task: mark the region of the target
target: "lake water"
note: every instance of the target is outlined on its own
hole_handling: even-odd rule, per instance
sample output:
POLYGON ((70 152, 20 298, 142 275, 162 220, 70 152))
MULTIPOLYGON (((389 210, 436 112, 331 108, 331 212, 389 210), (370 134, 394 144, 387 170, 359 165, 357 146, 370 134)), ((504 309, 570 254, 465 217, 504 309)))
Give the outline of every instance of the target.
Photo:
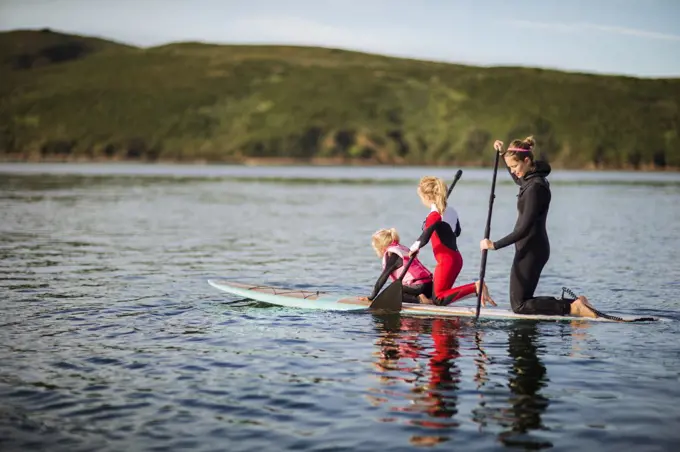
MULTIPOLYGON (((0 164, 0 450, 101 451, 171 450, 214 451, 310 450, 317 451, 485 450, 518 449, 676 451, 680 443, 680 259, 680 173, 556 172, 551 176, 553 199, 548 223, 552 254, 536 293, 559 296, 562 285, 584 294, 607 313, 661 316, 668 321, 640 324, 570 322, 479 321, 310 311, 274 307, 229 296, 206 284, 212 278, 368 295, 381 266, 370 245, 370 235, 380 227, 396 227, 407 245, 417 237, 426 212, 414 191, 420 177, 429 173, 451 180, 457 168, 321 167, 266 167, 98 164, 0 164)), ((483 237, 492 170, 466 169, 450 200, 461 216, 462 234, 459 241, 465 264, 458 282, 471 282, 479 276, 479 241, 483 237)), ((492 239, 511 231, 516 217, 516 188, 501 171, 494 205, 492 239)), ((490 253, 485 277, 499 306, 508 308, 507 291, 512 248, 490 253)), ((429 246, 420 256, 430 268, 434 262, 429 246)))

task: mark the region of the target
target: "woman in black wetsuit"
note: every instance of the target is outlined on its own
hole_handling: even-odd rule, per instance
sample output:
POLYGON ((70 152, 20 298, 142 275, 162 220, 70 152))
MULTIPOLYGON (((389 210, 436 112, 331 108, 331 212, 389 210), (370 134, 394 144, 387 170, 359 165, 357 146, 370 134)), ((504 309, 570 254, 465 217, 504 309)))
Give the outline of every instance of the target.
POLYGON ((515 244, 515 253, 510 276, 510 301, 513 312, 520 314, 551 315, 566 315, 590 317, 596 317, 585 295, 574 299, 561 299, 545 296, 536 297, 534 293, 542 271, 550 256, 550 246, 546 228, 546 223, 551 197, 550 187, 546 177, 551 173, 551 166, 546 162, 534 160, 533 149, 535 143, 532 137, 528 137, 523 140, 513 140, 507 150, 503 151, 503 143, 497 140, 493 146, 503 156, 509 172, 516 184, 520 186, 517 204, 518 216, 514 230, 506 236, 494 242, 487 239, 481 240, 480 249, 496 250, 515 244))

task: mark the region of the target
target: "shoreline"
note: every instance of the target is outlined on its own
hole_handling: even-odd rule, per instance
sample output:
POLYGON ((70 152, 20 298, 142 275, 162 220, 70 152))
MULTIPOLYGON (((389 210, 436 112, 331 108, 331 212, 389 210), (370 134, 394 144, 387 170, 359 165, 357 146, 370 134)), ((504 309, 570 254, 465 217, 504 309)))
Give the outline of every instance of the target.
MULTIPOLYGON (((338 158, 287 158, 278 157, 260 158, 256 157, 236 159, 206 159, 202 158, 190 159, 157 159, 153 160, 141 159, 107 158, 58 158, 12 157, 5 155, 0 155, 0 164, 6 163, 15 164, 115 164, 176 165, 215 166, 224 165, 250 167, 280 167, 291 166, 314 167, 332 166, 337 167, 430 167, 453 168, 475 168, 482 169, 491 168, 493 165, 486 165, 479 161, 441 164, 432 163, 428 164, 405 162, 394 162, 386 163, 373 160, 338 158)), ((578 167, 565 166, 554 162, 550 162, 553 170, 583 171, 590 172, 604 171, 609 172, 669 173, 680 172, 680 167, 657 167, 653 165, 643 165, 636 167, 631 165, 621 166, 598 166, 591 164, 578 167)))

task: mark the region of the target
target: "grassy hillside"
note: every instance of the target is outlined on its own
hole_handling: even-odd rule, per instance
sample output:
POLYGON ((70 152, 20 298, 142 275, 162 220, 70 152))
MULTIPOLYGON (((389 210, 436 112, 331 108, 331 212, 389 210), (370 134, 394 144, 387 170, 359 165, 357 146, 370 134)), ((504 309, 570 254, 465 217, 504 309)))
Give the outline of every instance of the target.
POLYGON ((401 59, 331 49, 276 46, 232 46, 182 43, 141 50, 104 41, 47 32, 22 31, 0 34, 2 85, 0 89, 0 156, 7 158, 110 158, 235 161, 251 158, 332 158, 384 163, 443 164, 489 164, 493 158, 491 144, 494 138, 507 139, 535 134, 540 153, 558 167, 680 167, 680 79, 658 80, 579 74, 524 68, 484 68, 401 59), (54 47, 87 49, 71 53, 72 58, 49 58, 54 47))
POLYGON ((96 38, 85 37, 70 35, 52 31, 48 28, 40 31, 20 30, 8 32, 0 32, 0 67, 3 71, 12 69, 16 70, 27 69, 70 61, 85 57, 90 54, 107 50, 115 50, 132 49, 132 47, 96 38))

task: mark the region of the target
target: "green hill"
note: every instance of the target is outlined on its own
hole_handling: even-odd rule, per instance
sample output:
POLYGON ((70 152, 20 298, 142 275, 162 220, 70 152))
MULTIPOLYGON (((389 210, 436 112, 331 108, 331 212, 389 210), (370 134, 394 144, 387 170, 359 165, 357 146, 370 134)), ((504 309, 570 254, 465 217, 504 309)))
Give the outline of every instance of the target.
POLYGON ((281 46, 238 46, 183 43, 140 49, 100 40, 43 31, 0 32, 2 83, 0 90, 0 156, 5 159, 115 159, 241 161, 250 158, 336 159, 384 163, 442 164, 489 164, 493 158, 491 144, 494 138, 507 139, 535 135, 540 153, 556 166, 621 168, 680 167, 680 79, 649 79, 569 73, 529 68, 483 68, 386 57, 334 49, 281 46))
POLYGON ((84 37, 65 34, 53 31, 49 29, 44 29, 40 31, 20 30, 0 33, 0 66, 4 71, 10 69, 21 70, 70 61, 82 58, 90 54, 107 50, 115 50, 132 49, 132 47, 97 38, 84 37))

